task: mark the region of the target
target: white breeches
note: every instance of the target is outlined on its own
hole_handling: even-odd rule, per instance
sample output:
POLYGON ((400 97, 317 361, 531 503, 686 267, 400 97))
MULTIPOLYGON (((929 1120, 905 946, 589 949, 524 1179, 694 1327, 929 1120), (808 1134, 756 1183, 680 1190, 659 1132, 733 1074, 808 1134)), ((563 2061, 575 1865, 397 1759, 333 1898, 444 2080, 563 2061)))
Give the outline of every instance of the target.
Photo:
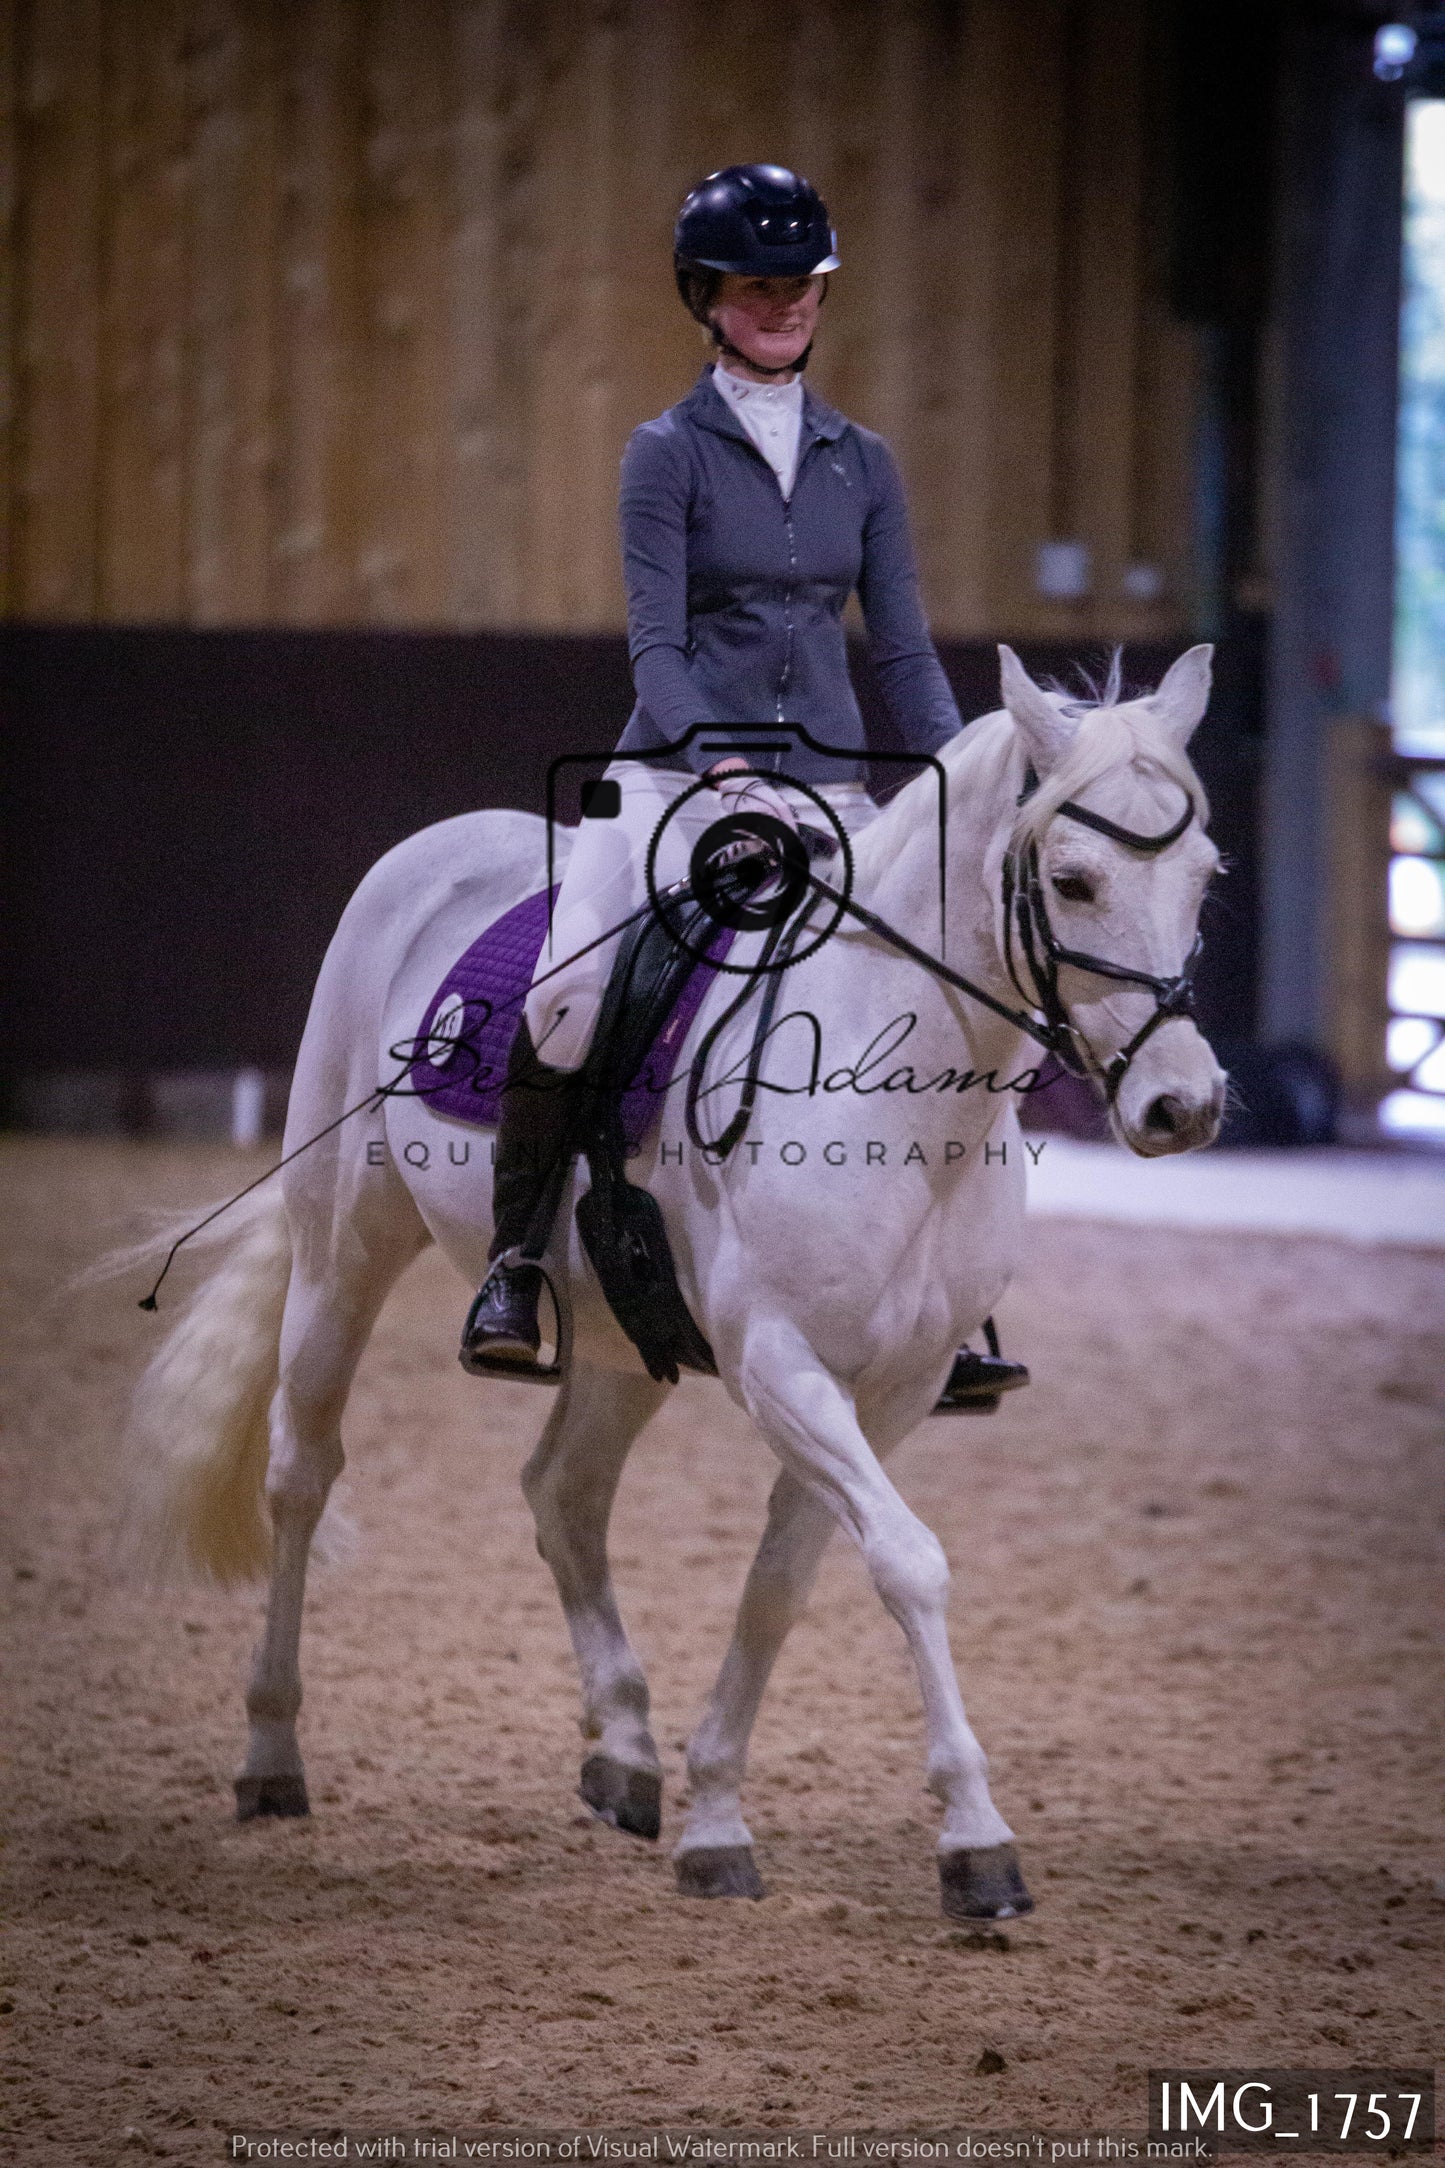
MULTIPOLYGON (((585 1057, 621 934, 612 932, 648 903, 647 857, 655 833, 659 838, 653 877, 659 891, 687 877, 692 850, 703 832, 722 816, 721 804, 712 788, 699 789, 664 827, 664 815, 696 778, 677 771, 627 761, 614 763, 605 773, 619 786, 621 803, 616 819, 583 818, 558 893, 549 942, 544 942, 524 1011, 538 1057, 555 1068, 576 1069, 585 1057)), ((861 783, 819 785, 820 795, 850 836, 868 824, 879 810, 861 783)), ((802 793, 785 786, 782 790, 801 820, 819 825, 818 808, 802 793)))

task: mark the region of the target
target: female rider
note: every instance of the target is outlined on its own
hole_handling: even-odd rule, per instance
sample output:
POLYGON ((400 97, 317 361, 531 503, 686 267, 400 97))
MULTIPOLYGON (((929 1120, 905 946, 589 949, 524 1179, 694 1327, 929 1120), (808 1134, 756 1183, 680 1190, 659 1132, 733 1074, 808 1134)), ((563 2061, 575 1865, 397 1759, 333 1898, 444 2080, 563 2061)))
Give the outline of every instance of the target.
MULTIPOLYGON (((828 279, 839 260, 825 205, 808 182, 784 167, 752 164, 715 172, 687 197, 674 228, 677 290, 717 352, 687 398, 633 434, 621 464, 620 522, 636 705, 606 781, 616 787, 578 830, 509 1065, 495 1156, 493 1267, 467 1318, 460 1359, 473 1372, 537 1373, 542 1256, 591 1090, 584 1065, 621 925, 647 903, 647 848, 656 835, 654 879, 659 888, 686 877, 696 837, 724 815, 763 813, 796 830, 799 811, 818 813, 788 779, 810 784, 850 833, 877 814, 864 786, 865 734, 848 672, 842 610, 856 587, 881 688, 904 750, 932 755, 962 723, 922 615, 900 477, 884 441, 826 406, 802 381, 828 279), (783 749, 718 755, 731 725, 802 725, 830 754, 798 741, 783 749), (668 811, 702 774, 710 785, 668 811)), ((1023 1366, 961 1350, 941 1406, 992 1406, 999 1391, 1028 1382, 1023 1366)))

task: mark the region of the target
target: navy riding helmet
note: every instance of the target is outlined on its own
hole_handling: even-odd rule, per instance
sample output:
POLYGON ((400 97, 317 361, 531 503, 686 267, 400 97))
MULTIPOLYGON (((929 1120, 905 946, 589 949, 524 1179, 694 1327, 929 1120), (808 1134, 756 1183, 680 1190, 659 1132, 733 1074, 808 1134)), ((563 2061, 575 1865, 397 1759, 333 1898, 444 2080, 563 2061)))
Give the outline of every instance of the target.
POLYGON ((836 242, 823 201, 808 181, 786 167, 768 164, 730 166, 711 175, 689 194, 679 211, 674 234, 674 265, 679 294, 690 311, 703 323, 716 287, 716 277, 699 279, 698 272, 782 278, 828 273, 839 267, 836 242))

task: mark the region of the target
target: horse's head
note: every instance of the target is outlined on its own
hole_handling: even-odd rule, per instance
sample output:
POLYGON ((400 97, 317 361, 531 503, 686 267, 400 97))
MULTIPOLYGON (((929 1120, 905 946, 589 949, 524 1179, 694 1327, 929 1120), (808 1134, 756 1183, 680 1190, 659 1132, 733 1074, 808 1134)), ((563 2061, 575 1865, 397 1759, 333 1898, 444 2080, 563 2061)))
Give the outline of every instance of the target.
POLYGON ((1119 701, 1116 671, 1102 700, 1084 704, 1036 685, 1009 647, 1000 648, 1003 698, 1037 787, 1025 783, 1009 856, 1009 940, 1021 990, 1031 1003, 1060 1014, 1075 1060, 1103 1086, 1116 1134, 1143 1157, 1180 1152, 1212 1143, 1219 1131, 1226 1078, 1187 1010, 1187 974, 1196 944, 1200 906, 1220 856, 1206 834, 1207 803, 1185 747, 1207 704, 1212 649, 1196 645, 1176 661, 1152 695, 1119 701))

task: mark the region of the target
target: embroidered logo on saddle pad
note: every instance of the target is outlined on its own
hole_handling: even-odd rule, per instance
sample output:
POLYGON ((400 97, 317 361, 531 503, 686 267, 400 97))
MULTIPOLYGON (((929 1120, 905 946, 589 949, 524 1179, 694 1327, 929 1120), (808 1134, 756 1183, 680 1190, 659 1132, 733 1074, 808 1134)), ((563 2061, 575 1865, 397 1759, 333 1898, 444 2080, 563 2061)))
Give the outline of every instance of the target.
MULTIPOLYGON (((451 968, 427 1007, 416 1042, 407 1088, 440 1115, 475 1126, 497 1126, 509 1052, 547 931, 549 894, 541 890, 510 909, 484 931, 451 968)), ((667 1021, 622 1100, 622 1123, 627 1153, 639 1151, 658 1122, 678 1053, 712 979, 712 972, 702 963, 693 969, 667 1021)), ((716 944, 719 958, 732 937, 716 944)))

